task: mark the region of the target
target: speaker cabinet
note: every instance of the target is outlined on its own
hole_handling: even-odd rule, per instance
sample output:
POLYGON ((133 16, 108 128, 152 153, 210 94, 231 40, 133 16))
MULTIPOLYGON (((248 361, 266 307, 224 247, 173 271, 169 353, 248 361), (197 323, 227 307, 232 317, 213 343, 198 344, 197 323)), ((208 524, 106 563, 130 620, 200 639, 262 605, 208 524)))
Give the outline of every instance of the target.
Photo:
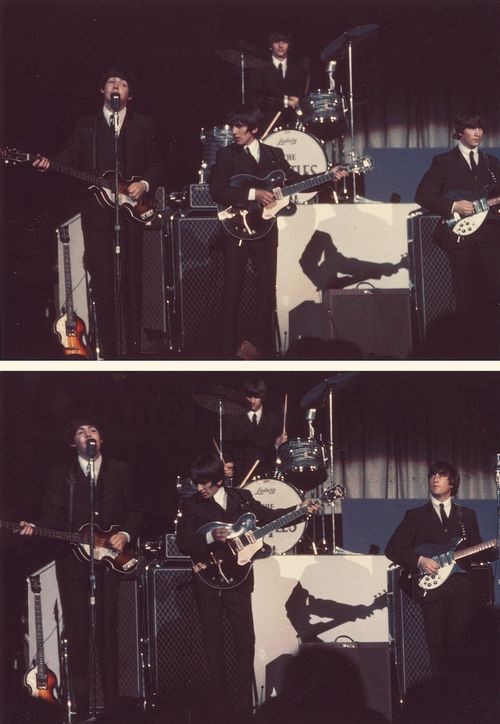
POLYGON ((405 289, 367 290, 331 290, 326 291, 323 296, 325 335, 326 339, 351 341, 357 344, 365 356, 380 359, 406 359, 411 351, 412 344, 409 291, 405 289))
POLYGON ((421 215, 410 218, 408 222, 410 277, 413 286, 415 297, 415 305, 418 323, 420 341, 426 338, 429 326, 441 318, 451 315, 455 310, 455 297, 450 264, 446 252, 439 247, 433 240, 433 234, 440 217, 427 215, 421 215))
MULTIPOLYGON (((224 264, 221 240, 222 227, 215 214, 200 215, 200 211, 175 213, 171 221, 171 231, 175 262, 176 314, 178 322, 179 348, 187 357, 205 359, 219 357, 222 341, 221 319, 223 306, 224 272, 224 264)), ((246 271, 240 305, 238 328, 239 335, 244 339, 251 322, 255 301, 255 287, 253 270, 249 262, 246 271)))
POLYGON ((171 261, 168 257, 170 251, 165 239, 163 228, 150 229, 146 228, 143 235, 142 305, 142 333, 141 350, 143 354, 154 354, 168 348, 171 341, 171 320, 169 316, 171 314, 169 293, 170 285, 167 276, 171 267, 171 261))
MULTIPOLYGON (((148 610, 149 666, 149 690, 152 706, 158 702, 182 700, 200 703, 200 698, 209 694, 208 670, 204 651, 201 628, 193 586, 190 560, 183 562, 151 565, 147 573, 148 610)), ((230 688, 236 665, 236 657, 229 621, 225 618, 226 671, 230 688)))
MULTIPOLYGON (((394 643, 394 654, 400 694, 404 695, 413 684, 430 679, 432 677, 420 603, 413 601, 407 575, 400 567, 395 567, 388 570, 388 605, 390 636, 394 643)), ((492 605, 493 599, 493 586, 492 571, 490 565, 481 565, 474 568, 471 573, 474 577, 474 587, 477 597, 477 604, 484 609, 492 605)))

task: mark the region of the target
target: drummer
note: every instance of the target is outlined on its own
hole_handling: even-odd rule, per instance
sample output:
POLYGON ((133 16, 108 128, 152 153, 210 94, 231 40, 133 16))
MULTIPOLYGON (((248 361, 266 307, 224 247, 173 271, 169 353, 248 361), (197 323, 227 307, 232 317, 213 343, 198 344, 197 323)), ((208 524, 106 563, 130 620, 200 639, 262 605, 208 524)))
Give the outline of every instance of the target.
POLYGON ((223 443, 224 471, 226 478, 232 479, 235 486, 239 485, 252 467, 256 460, 260 461, 251 476, 272 477, 276 466, 276 452, 280 445, 288 441, 288 436, 283 430, 283 423, 277 414, 269 410, 265 402, 267 395, 267 388, 264 381, 256 376, 245 379, 242 390, 248 402, 249 407, 248 412, 240 415, 226 417, 224 421, 223 443))
POLYGON ((292 128, 296 126, 297 120, 296 110, 299 103, 299 98, 305 94, 306 77, 304 72, 289 59, 289 51, 291 44, 291 35, 287 32, 278 30, 271 33, 269 37, 269 48, 271 56, 267 65, 260 68, 253 69, 249 76, 249 101, 259 106, 265 115, 265 129, 277 112, 281 110, 281 114, 275 125, 292 128))

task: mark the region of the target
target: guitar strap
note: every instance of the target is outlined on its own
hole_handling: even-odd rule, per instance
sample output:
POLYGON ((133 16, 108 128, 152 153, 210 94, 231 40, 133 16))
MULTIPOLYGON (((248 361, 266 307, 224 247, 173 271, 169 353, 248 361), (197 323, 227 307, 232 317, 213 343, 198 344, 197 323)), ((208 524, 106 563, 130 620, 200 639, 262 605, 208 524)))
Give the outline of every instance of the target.
POLYGON ((457 504, 454 504, 457 514, 461 531, 462 536, 464 540, 467 540, 467 534, 465 528, 465 526, 463 520, 463 507, 457 504))
POLYGON ((73 531, 73 523, 74 501, 74 496, 75 478, 73 465, 68 472, 67 482, 69 487, 68 510, 68 524, 67 531, 73 531))

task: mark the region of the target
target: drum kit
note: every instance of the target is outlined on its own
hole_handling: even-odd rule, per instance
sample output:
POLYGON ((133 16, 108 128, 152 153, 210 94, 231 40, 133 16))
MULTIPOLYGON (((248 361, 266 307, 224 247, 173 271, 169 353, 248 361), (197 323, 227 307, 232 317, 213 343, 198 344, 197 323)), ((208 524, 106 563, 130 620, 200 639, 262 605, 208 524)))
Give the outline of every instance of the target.
MULTIPOLYGON (((351 148, 350 154, 354 159, 354 101, 353 78, 353 47, 379 30, 377 25, 370 24, 356 27, 339 35, 323 49, 320 57, 325 66, 329 87, 309 92, 307 82, 304 97, 300 99, 294 127, 274 127, 276 117, 262 135, 261 140, 269 145, 282 148, 290 165, 301 174, 314 174, 323 173, 333 164, 334 144, 339 143, 338 161, 344 162, 343 138, 346 131, 350 130, 351 148), (334 77, 338 61, 347 57, 348 73, 348 104, 341 90, 336 90, 334 77)), ((267 66, 267 61, 259 57, 260 48, 245 41, 235 41, 225 46, 215 49, 216 54, 225 61, 240 68, 241 102, 245 103, 246 87, 246 71, 250 68, 258 69, 267 66)), ((226 125, 201 130, 202 162, 199 174, 200 183, 206 182, 215 160, 217 151, 232 142, 231 129, 226 125)), ((299 194, 292 200, 296 203, 309 203, 318 192, 299 194)), ((353 192, 353 201, 357 201, 355 172, 352 176, 353 192)))

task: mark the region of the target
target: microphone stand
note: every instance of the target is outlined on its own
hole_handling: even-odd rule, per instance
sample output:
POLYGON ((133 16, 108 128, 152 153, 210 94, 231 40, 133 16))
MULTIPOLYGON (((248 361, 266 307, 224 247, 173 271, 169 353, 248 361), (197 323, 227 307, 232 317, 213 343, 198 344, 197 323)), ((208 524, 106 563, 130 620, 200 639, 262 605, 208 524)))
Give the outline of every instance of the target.
POLYGON ((88 472, 89 488, 89 504, 90 514, 89 537, 89 619, 90 637, 89 660, 89 701, 90 717, 88 721, 97 721, 96 710, 96 593, 95 561, 94 554, 95 539, 94 518, 95 494, 96 482, 94 458, 96 450, 95 441, 89 440, 87 443, 87 452, 89 460, 88 472))
POLYGON ((118 152, 119 130, 119 118, 118 114, 120 98, 118 93, 113 93, 111 97, 111 103, 113 112, 112 117, 114 132, 114 158, 115 162, 114 175, 114 216, 115 220, 114 231, 114 300, 116 348, 116 359, 121 358, 121 260, 120 230, 120 224, 119 183, 119 156, 118 152))

